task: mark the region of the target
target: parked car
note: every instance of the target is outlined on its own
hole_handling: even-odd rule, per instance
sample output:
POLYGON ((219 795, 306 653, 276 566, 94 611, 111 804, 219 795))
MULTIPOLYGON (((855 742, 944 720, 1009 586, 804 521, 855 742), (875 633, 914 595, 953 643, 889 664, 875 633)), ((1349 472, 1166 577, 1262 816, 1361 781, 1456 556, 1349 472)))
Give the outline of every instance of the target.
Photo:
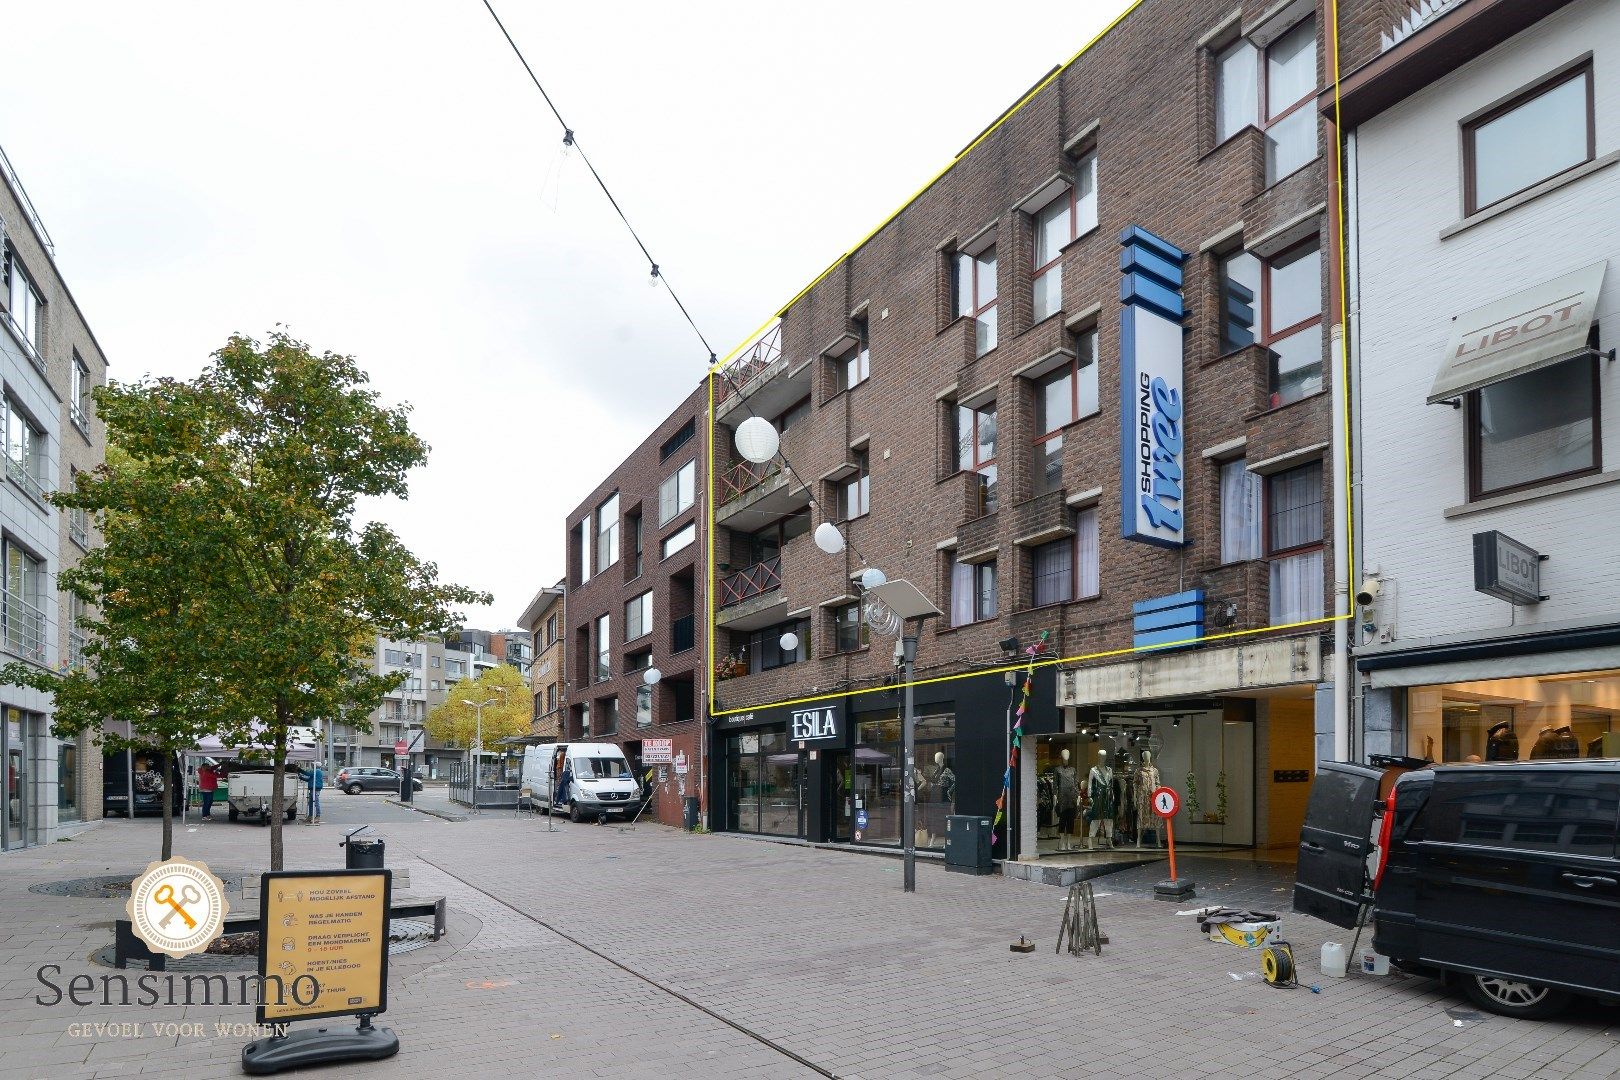
MULTIPOLYGON (((336 787, 351 795, 367 791, 386 791, 398 793, 402 777, 399 771, 386 768, 349 766, 338 771, 336 787)), ((419 777, 413 777, 413 791, 421 791, 424 785, 419 777)))
POLYGON ((576 822, 592 817, 600 819, 608 816, 631 817, 639 810, 644 793, 632 774, 621 749, 617 744, 581 742, 548 744, 526 748, 521 775, 522 785, 531 790, 530 802, 536 808, 552 813, 563 810, 576 822), (571 778, 568 791, 560 796, 553 793, 566 766, 571 778))
POLYGON ((1343 763, 1324 763, 1311 793, 1301 838, 1294 907, 1346 929, 1355 927, 1362 902, 1372 902, 1373 947, 1403 971, 1455 981, 1481 1007, 1506 1016, 1539 1019, 1557 1014, 1579 995, 1620 1003, 1620 760, 1569 759, 1434 767, 1402 774, 1380 799, 1385 770, 1343 763))

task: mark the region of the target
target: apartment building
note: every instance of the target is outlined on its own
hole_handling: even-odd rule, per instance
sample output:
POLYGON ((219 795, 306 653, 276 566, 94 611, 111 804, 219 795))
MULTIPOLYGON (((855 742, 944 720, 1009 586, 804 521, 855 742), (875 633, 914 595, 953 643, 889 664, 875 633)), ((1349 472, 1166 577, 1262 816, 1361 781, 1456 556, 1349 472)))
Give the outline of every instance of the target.
POLYGON ((405 673, 404 679, 368 717, 369 731, 341 722, 333 722, 330 743, 333 769, 348 765, 393 768, 404 764, 405 755, 398 750, 401 743, 407 748, 420 744, 412 756, 419 775, 429 779, 446 779, 452 764, 466 761, 468 748, 428 736, 424 727, 428 714, 448 699, 451 686, 470 675, 472 655, 452 648, 441 640, 399 642, 378 636, 371 667, 375 674, 405 673))
POLYGON ((562 739, 616 742, 641 776, 652 768, 654 799, 646 814, 669 825, 681 823, 685 798, 702 799, 706 762, 701 723, 704 674, 698 612, 705 610, 702 555, 706 550, 703 506, 707 386, 698 387, 568 515, 566 630, 567 696, 562 739), (656 681, 647 681, 650 670, 659 672, 656 681))
MULTIPOLYGON (((0 485, 0 534, 5 565, 0 641, 7 662, 18 660, 50 668, 82 663, 84 639, 77 625, 77 601, 56 589, 57 574, 74 564, 98 539, 86 513, 58 511, 45 500, 48 493, 73 485, 76 473, 96 468, 104 459, 105 431, 91 400, 92 389, 106 381, 107 361, 55 262, 53 243, 8 159, 0 150, 0 372, 5 440, 5 480, 0 485)), ((89 735, 68 741, 53 735, 51 697, 22 687, 0 686, 0 761, 4 761, 6 802, 0 833, 0 851, 52 842, 79 823, 102 816, 102 755, 89 735)))
POLYGON ((540 589, 517 621, 530 634, 534 656, 529 670, 533 704, 530 738, 536 741, 554 741, 562 735, 560 718, 566 708, 567 688, 565 677, 565 590, 567 578, 553 585, 540 589))
MULTIPOLYGON (((1329 262, 1331 141, 1315 105, 1330 76, 1325 16, 1310 3, 1147 0, 962 151, 949 169, 780 313, 779 322, 716 378, 714 695, 710 825, 720 829, 879 845, 900 844, 901 730, 892 634, 861 588, 866 569, 915 584, 943 613, 925 623, 917 658, 917 843, 940 848, 949 813, 993 814, 1009 771, 1009 733, 1022 688, 995 668, 1027 658, 1087 658, 1036 669, 997 856, 1070 855, 1136 839, 1151 824, 1130 783, 1148 762, 1185 795, 1175 831, 1180 842, 1264 847, 1295 844, 1320 734, 1330 735, 1335 522, 1333 292, 1329 262), (783 456, 761 467, 738 456, 733 433, 751 415, 769 420, 779 432, 783 456), (1076 795, 1095 774, 1113 806, 1087 825, 1076 795), (849 542, 832 556, 814 542, 822 523, 836 522, 849 542)), ((572 622, 591 617, 569 598, 572 622)))
MULTIPOLYGON (((1345 129, 1348 257, 1357 302, 1351 336, 1359 424, 1358 589, 1366 601, 1356 619, 1355 663, 1360 679, 1362 748, 1449 762, 1620 755, 1620 577, 1613 538, 1620 524, 1615 450, 1620 441, 1620 377, 1613 359, 1620 335, 1620 3, 1608 0, 1514 4, 1485 0, 1430 0, 1344 25, 1344 43, 1355 68, 1344 76, 1340 107, 1345 129)), ((1469 810, 1488 829, 1492 803, 1488 797, 1469 810)))

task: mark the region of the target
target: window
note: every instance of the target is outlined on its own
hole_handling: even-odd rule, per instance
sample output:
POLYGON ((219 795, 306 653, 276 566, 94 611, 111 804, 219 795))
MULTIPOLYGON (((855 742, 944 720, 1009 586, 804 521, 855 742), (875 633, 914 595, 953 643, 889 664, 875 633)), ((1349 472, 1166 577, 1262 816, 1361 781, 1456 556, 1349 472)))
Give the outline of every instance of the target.
POLYGON ((638 727, 650 727, 653 722, 653 705, 654 687, 646 685, 636 687, 636 703, 635 722, 638 727))
POLYGON ((1248 252, 1240 250, 1220 259, 1218 267, 1220 351, 1224 355, 1252 345, 1255 341, 1256 309, 1261 291, 1261 265, 1259 260, 1248 252))
POLYGON ((848 390, 867 380, 870 373, 870 351, 865 321, 857 323, 858 342, 834 358, 837 374, 837 384, 839 391, 848 390))
POLYGON ((653 631, 653 593, 649 591, 631 599, 626 605, 625 641, 632 641, 653 631))
POLYGON ((666 440, 660 448, 660 463, 664 462, 695 437, 696 429, 695 419, 689 419, 686 423, 666 440))
POLYGON ((1270 557, 1270 623, 1274 626, 1320 618, 1323 613, 1323 559, 1322 466, 1319 461, 1265 477, 1267 553, 1270 557))
POLYGON ((45 618, 43 610, 45 583, 45 564, 8 539, 4 544, 6 571, 3 605, 3 611, 0 615, 6 649, 42 663, 45 655, 45 618))
POLYGON ((465 662, 458 660, 446 658, 445 667, 448 674, 459 676, 464 675, 466 670, 465 662))
POLYGON ((835 631, 836 650, 840 653, 855 652, 869 645, 869 628, 862 617, 860 602, 834 608, 833 616, 835 631))
POLYGON ((69 404, 69 414, 73 422, 82 429, 87 427, 89 419, 90 393, 90 381, 88 368, 76 350, 73 355, 69 404))
POLYGON ((6 274, 9 285, 9 317, 12 325, 37 359, 40 308, 44 303, 14 252, 6 251, 6 274))
POLYGON ((959 471, 971 471, 979 474, 979 492, 978 507, 982 515, 994 512, 998 506, 995 456, 997 425, 996 403, 992 401, 976 407, 957 406, 955 435, 955 468, 959 471))
POLYGON ((1610 858, 1615 850, 1617 809, 1620 805, 1620 780, 1597 772, 1545 771, 1503 773, 1483 767, 1436 776, 1424 814, 1428 841, 1610 858))
POLYGON ((1100 543, 1098 511, 1096 507, 1089 507, 1078 512, 1075 517, 1075 571, 1076 599, 1082 599, 1097 596, 1100 590, 1100 543))
POLYGON ((43 501, 48 489, 45 482, 47 464, 45 448, 46 437, 12 400, 4 400, 7 472, 11 479, 36 499, 43 501))
POLYGON ((853 453, 856 470, 854 475, 840 482, 839 508, 842 519, 846 521, 868 514, 870 507, 870 490, 869 457, 867 450, 860 450, 853 453))
POLYGON ((617 561, 619 556, 619 494, 614 493, 598 507, 595 513, 595 570, 598 574, 617 561))
POLYGON ((1033 478, 1035 493, 1042 494, 1059 489, 1063 484, 1062 470, 1063 428, 1078 419, 1099 412, 1097 365, 1097 336, 1095 330, 1088 330, 1075 337, 1076 356, 1062 367, 1035 379, 1036 425, 1033 478))
POLYGON ((1073 185, 1038 211, 1034 217, 1033 271, 1034 319, 1037 323, 1062 309, 1061 253, 1064 247, 1097 226, 1096 155, 1090 152, 1078 162, 1073 185))
POLYGON ((441 665, 441 658, 436 655, 430 656, 430 666, 433 668, 439 668, 441 665))
POLYGON ((686 525, 662 541, 661 546, 661 557, 666 558, 692 545, 695 540, 695 522, 686 525))
POLYGON ((779 433, 785 433, 801 421, 809 416, 811 405, 811 398, 807 396, 790 406, 775 418, 773 422, 779 433))
POLYGON ((546 690, 545 699, 546 703, 545 707, 548 714, 552 712, 556 709, 557 701, 557 685, 555 683, 547 685, 546 690))
POLYGON ((434 691, 441 691, 443 688, 443 684, 441 680, 433 679, 435 680, 430 680, 430 688, 434 691))
POLYGON ((779 556, 789 541, 810 531, 811 512, 807 509, 784 517, 767 527, 749 535, 750 560, 754 563, 764 563, 779 556))
POLYGON ((1596 471, 1601 466, 1598 433, 1600 429, 1600 391, 1598 359, 1583 356, 1495 383, 1466 395, 1465 407, 1468 436, 1470 498, 1477 499, 1596 471))
POLYGON ((1470 214, 1590 160, 1596 155, 1591 61, 1557 75, 1463 125, 1465 213, 1470 214))
POLYGON ((1258 117, 1257 57, 1255 47, 1246 39, 1241 38, 1216 55, 1214 63, 1217 100, 1215 123, 1216 144, 1223 143, 1247 126, 1254 125, 1258 117))
POLYGON ((68 660, 70 668, 81 669, 86 666, 84 623, 87 615, 87 606, 84 600, 76 594, 68 593, 69 611, 68 642, 69 653, 68 660))
POLYGON ((408 663, 406 655, 403 651, 395 649, 385 649, 384 654, 384 663, 396 666, 404 666, 408 663))
POLYGON ((627 560, 626 571, 627 580, 640 576, 644 571, 643 546, 644 545, 642 512, 638 507, 626 516, 627 530, 627 549, 629 556, 627 560))
POLYGON ((1248 470, 1246 459, 1240 458, 1222 463, 1220 467, 1221 561, 1227 563, 1256 559, 1261 555, 1261 505, 1262 477, 1248 470))
POLYGON ((558 616, 554 614, 547 619, 545 631, 545 641, 548 646, 553 644, 557 641, 558 631, 558 616))
POLYGON ((957 253, 953 278, 957 317, 970 316, 976 319, 976 354, 981 356, 995 347, 997 342, 997 278, 996 251, 993 245, 975 254, 957 253))
POLYGON ((596 621, 596 654, 595 677, 596 681, 604 681, 612 677, 611 664, 611 629, 610 616, 604 613, 596 621))
POLYGON ((960 563, 952 559, 951 564, 951 620, 954 627, 994 618, 997 610, 996 564, 994 560, 977 564, 960 563))
POLYGON ((618 714, 618 701, 616 697, 610 697, 596 701, 596 713, 600 721, 595 734, 606 735, 616 733, 618 714))
MULTIPOLYGON (((69 535, 73 542, 86 549, 90 547, 88 511, 80 507, 70 507, 67 512, 69 535)), ((70 467, 70 491, 77 491, 79 471, 76 467, 70 467)))
POLYGON ((670 476, 663 481, 660 487, 660 527, 693 505, 695 494, 695 459, 682 465, 670 476))
POLYGON ((1324 385, 1321 260, 1318 240, 1314 237, 1266 261, 1262 275, 1262 334, 1260 343, 1269 351, 1269 404, 1275 408, 1321 391, 1324 385))
POLYGON ((810 659, 809 623, 804 620, 793 620, 750 633, 748 640, 749 672, 754 673, 786 666, 810 659), (782 647, 782 638, 791 632, 797 639, 794 649, 788 651, 782 647))
POLYGON ((1266 136, 1266 182, 1272 184, 1305 166, 1317 157, 1317 123, 1312 105, 1317 87, 1316 27, 1314 18, 1307 18, 1267 46, 1263 67, 1264 101, 1263 126, 1266 136))
POLYGON ((1065 538, 1033 548, 1033 606, 1037 607, 1067 601, 1073 597, 1073 566, 1074 546, 1070 538, 1065 538))
POLYGON ((591 579, 591 545, 588 541, 586 535, 589 531, 589 517, 575 526, 570 531, 570 555, 578 567, 578 584, 583 585, 591 579))

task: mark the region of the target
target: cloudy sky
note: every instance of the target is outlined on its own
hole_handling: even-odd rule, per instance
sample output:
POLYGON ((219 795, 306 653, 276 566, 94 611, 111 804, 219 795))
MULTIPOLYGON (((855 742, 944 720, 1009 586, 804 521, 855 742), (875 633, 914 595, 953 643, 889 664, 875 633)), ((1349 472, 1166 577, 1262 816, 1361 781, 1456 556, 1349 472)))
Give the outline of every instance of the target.
MULTIPOLYGON (((479 0, 1 1, 0 68, 6 75, 0 138, 55 240, 60 265, 120 379, 196 373, 231 331, 260 335, 280 322, 313 346, 356 354, 388 401, 409 401, 433 456, 412 479, 410 501, 371 507, 449 579, 493 592, 494 606, 469 613, 476 625, 510 626, 536 589, 562 576, 565 515, 707 370, 705 354, 585 171, 479 0)), ((1004 108, 1128 6, 1127 0, 1032 0, 998 8, 994 48, 978 36, 983 2, 822 2, 795 6, 739 2, 570 4, 496 0, 496 9, 721 356, 946 162, 1004 108)))

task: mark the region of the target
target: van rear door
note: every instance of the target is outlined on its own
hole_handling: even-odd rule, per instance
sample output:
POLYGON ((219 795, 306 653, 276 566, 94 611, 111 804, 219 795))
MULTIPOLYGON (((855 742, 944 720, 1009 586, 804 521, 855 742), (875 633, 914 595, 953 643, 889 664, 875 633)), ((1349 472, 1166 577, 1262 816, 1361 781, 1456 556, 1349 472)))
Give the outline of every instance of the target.
POLYGON ((1373 848, 1372 831, 1382 770, 1348 763, 1329 762, 1321 764, 1312 786, 1300 840, 1293 908, 1344 928, 1353 928, 1366 895, 1366 860, 1373 848))

